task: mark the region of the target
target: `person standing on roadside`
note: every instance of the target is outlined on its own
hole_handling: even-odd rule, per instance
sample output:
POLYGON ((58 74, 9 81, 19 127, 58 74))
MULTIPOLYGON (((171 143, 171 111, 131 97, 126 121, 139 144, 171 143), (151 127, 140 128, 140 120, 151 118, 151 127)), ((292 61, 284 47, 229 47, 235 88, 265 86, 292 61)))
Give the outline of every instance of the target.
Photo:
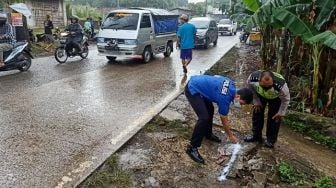
POLYGON ((53 23, 50 18, 50 15, 46 15, 46 20, 44 22, 44 30, 45 36, 46 36, 48 41, 51 42, 53 42, 54 41, 53 36, 52 29, 54 28, 53 23))
POLYGON ((218 105, 220 117, 223 127, 229 139, 233 143, 237 143, 238 141, 237 137, 232 132, 230 128, 229 121, 227 116, 229 112, 230 105, 233 103, 235 107, 240 107, 242 105, 251 103, 253 99, 253 94, 251 90, 247 88, 244 88, 237 91, 236 87, 233 81, 227 77, 219 76, 200 75, 196 76, 192 76, 185 88, 185 95, 198 117, 198 119, 194 129, 190 143, 187 147, 186 152, 193 161, 204 164, 204 160, 198 151, 198 147, 200 147, 204 137, 211 141, 220 143, 222 140, 212 133, 214 110, 213 102, 218 105))
POLYGON ((252 73, 249 77, 247 83, 250 88, 253 92, 253 106, 252 129, 253 135, 248 136, 243 140, 246 142, 257 142, 262 143, 263 140, 262 135, 262 131, 264 124, 264 117, 265 109, 268 103, 268 111, 266 135, 267 139, 264 144, 267 148, 273 148, 275 143, 276 143, 280 126, 281 120, 286 113, 290 100, 290 93, 286 82, 282 75, 271 71, 266 71, 260 70, 252 73))
POLYGON ((177 48, 180 48, 180 57, 182 61, 183 71, 186 75, 187 73, 187 67, 190 63, 192 59, 192 50, 195 46, 194 47, 194 42, 196 34, 196 27, 188 22, 189 19, 187 15, 183 14, 184 15, 181 15, 179 19, 181 24, 178 29, 177 34, 177 48))

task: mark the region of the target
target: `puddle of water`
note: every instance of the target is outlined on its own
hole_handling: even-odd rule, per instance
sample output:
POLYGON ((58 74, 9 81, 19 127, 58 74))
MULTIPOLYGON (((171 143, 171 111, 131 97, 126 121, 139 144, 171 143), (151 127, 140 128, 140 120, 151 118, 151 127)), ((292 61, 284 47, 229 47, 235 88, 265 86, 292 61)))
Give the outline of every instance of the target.
POLYGON ((229 161, 226 165, 225 167, 221 172, 219 177, 218 178, 219 181, 225 181, 227 176, 229 173, 236 159, 238 154, 242 147, 239 143, 232 145, 228 148, 229 150, 232 149, 232 153, 231 157, 229 161))

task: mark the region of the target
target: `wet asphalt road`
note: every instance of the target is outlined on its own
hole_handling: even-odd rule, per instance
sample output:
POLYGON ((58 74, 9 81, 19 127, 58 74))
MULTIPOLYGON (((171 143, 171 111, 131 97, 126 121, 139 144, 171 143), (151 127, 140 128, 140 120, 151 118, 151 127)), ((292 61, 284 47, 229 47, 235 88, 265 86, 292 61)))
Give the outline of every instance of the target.
MULTIPOLYGON (((138 62, 126 61, 112 64, 108 64, 105 57, 97 56, 97 51, 93 45, 88 59, 82 60, 75 58, 62 65, 58 64, 53 57, 38 58, 33 60, 33 64, 29 72, 21 73, 14 71, 0 73, 0 124, 1 128, 0 137, 0 181, 1 187, 72 187, 82 180, 123 144, 180 92, 183 74, 178 51, 174 51, 171 58, 165 58, 161 55, 156 55, 155 59, 149 64, 143 64, 138 62)), ((217 47, 212 46, 206 50, 194 50, 194 59, 189 68, 189 75, 204 73, 238 41, 238 37, 220 36, 217 47)))

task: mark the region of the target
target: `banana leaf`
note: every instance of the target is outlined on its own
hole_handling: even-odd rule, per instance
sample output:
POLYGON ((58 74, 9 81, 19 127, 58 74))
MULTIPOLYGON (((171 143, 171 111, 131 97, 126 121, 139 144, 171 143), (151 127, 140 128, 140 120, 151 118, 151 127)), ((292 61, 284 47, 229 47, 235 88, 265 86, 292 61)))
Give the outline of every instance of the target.
POLYGON ((323 32, 308 39, 307 41, 311 44, 317 43, 321 43, 328 47, 332 48, 332 49, 336 50, 336 34, 329 30, 324 32, 323 32))
POLYGON ((319 2, 318 0, 318 5, 321 6, 319 13, 315 21, 315 27, 318 29, 316 30, 320 30, 323 25, 330 20, 331 16, 335 13, 336 7, 336 0, 320 0, 319 2))
POLYGON ((317 31, 316 31, 307 24, 295 14, 283 8, 279 8, 281 9, 275 9, 274 12, 273 16, 283 24, 286 28, 290 30, 293 35, 297 36, 301 36, 304 41, 306 41, 310 38, 314 36, 317 31))
POLYGON ((260 8, 261 4, 262 3, 258 0, 243 0, 243 2, 247 9, 253 12, 255 12, 260 8))

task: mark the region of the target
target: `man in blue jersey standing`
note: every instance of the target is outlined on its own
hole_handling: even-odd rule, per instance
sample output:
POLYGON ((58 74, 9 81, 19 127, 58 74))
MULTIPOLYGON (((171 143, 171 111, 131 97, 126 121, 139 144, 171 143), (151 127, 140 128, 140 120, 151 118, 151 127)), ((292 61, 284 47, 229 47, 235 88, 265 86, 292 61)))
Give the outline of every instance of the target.
POLYGON ((180 16, 180 22, 181 24, 177 32, 177 38, 178 36, 177 43, 177 47, 179 47, 181 51, 180 52, 180 57, 182 61, 183 71, 186 75, 187 71, 187 67, 190 62, 191 62, 192 58, 192 50, 194 47, 194 42, 196 34, 196 27, 188 22, 188 18, 189 19, 187 15, 184 14, 180 16))
POLYGON ((237 107, 240 107, 240 105, 249 104, 253 101, 253 94, 251 90, 247 88, 237 90, 233 81, 227 77, 219 76, 200 75, 198 76, 192 76, 185 89, 185 94, 188 100, 198 117, 198 120, 195 126, 190 143, 187 147, 186 153, 196 162, 204 164, 204 160, 198 151, 198 146, 199 148, 204 137, 209 140, 220 143, 222 140, 212 133, 214 109, 213 102, 218 105, 221 121, 224 129, 229 139, 233 143, 239 142, 235 135, 231 131, 228 118, 229 108, 232 103, 237 107))

